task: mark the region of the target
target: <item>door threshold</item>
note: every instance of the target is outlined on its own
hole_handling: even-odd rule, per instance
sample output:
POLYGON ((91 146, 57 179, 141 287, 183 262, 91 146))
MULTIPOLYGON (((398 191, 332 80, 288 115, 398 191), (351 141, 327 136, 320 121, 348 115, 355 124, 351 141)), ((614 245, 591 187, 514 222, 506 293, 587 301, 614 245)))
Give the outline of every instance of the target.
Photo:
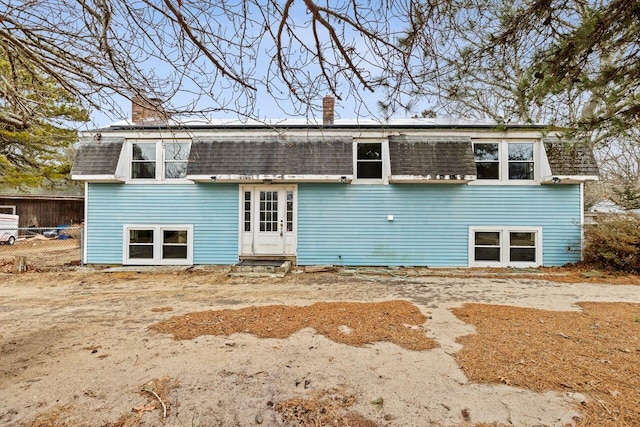
POLYGON ((288 261, 294 266, 296 265, 297 257, 296 255, 239 255, 239 262, 248 261, 258 261, 262 260, 269 261, 288 261))

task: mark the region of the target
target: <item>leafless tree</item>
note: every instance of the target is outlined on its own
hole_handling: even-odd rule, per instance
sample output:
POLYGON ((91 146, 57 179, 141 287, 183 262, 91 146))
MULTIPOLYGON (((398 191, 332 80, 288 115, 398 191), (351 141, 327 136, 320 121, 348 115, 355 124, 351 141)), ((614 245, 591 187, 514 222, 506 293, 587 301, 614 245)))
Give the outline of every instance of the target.
MULTIPOLYGON (((319 107, 320 100, 326 93, 359 106, 358 115, 376 112, 379 107, 389 115, 400 109, 430 108, 440 115, 486 117, 506 120, 555 122, 599 130, 598 139, 628 128, 640 115, 640 62, 640 6, 637 0, 387 0, 371 1, 343 0, 0 0, 0 46, 11 63, 52 77, 65 89, 97 108, 109 109, 116 94, 128 98, 140 94, 166 101, 164 108, 174 114, 233 112, 241 116, 259 118, 274 112, 258 110, 256 100, 266 98, 286 114, 308 116, 319 107), (365 94, 375 90, 379 105, 373 105, 365 94)), ((0 107, 0 120, 16 126, 38 112, 26 99, 16 111, 0 107)), ((2 81, 4 93, 11 93, 11 82, 2 81)))
MULTIPOLYGON (((407 30, 413 2, 388 0, 375 4, 346 0, 323 2, 311 0, 142 0, 126 1, 102 0, 0 0, 0 49, 4 50, 9 63, 31 70, 34 76, 43 73, 54 78, 61 86, 95 108, 110 109, 115 95, 130 98, 138 94, 167 101, 163 108, 175 114, 202 113, 229 111, 248 117, 259 117, 268 112, 256 110, 256 97, 267 97, 289 114, 308 115, 326 94, 332 94, 338 98, 362 98, 362 94, 386 84, 391 75, 383 76, 385 70, 401 67, 406 63, 409 50, 399 45, 396 39, 407 30)), ((13 111, 0 107, 0 122, 21 126, 37 115, 37 109, 27 100, 13 111)), ((10 93, 12 82, 3 81, 4 91, 10 93)))
POLYGON ((626 209, 640 209, 640 133, 636 130, 618 138, 597 150, 597 154, 599 158, 601 176, 603 183, 602 188, 603 198, 607 198, 626 209))

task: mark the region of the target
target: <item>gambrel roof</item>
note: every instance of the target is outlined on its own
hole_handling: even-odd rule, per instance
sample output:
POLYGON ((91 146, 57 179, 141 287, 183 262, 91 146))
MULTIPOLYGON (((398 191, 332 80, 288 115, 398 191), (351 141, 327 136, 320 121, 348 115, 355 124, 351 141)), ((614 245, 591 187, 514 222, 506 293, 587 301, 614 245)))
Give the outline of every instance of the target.
POLYGON ((266 136, 249 138, 212 138, 201 140, 196 140, 192 143, 187 174, 189 176, 216 175, 351 175, 353 170, 352 155, 352 138, 345 138, 288 140, 284 138, 266 136))
POLYGON ((592 150, 584 143, 576 141, 571 141, 561 140, 557 138, 544 138, 544 145, 552 175, 561 176, 598 176, 599 172, 597 164, 592 150))
POLYGON ((476 169, 470 137, 432 137, 399 135, 389 137, 389 145, 392 180, 398 181, 400 177, 420 177, 427 180, 432 179, 454 179, 463 180, 476 179, 476 169))
POLYGON ((77 149, 74 163, 71 172, 72 177, 91 176, 111 176, 115 174, 124 142, 124 138, 118 138, 112 140, 81 144, 77 149))
MULTIPOLYGON (((230 182, 277 180, 293 182, 314 181, 350 181, 354 178, 355 158, 354 142, 379 141, 388 140, 389 182, 435 182, 465 183, 477 179, 472 138, 503 138, 504 130, 470 129, 455 126, 431 128, 409 127, 333 127, 322 129, 295 127, 279 129, 253 126, 245 128, 206 128, 180 129, 184 136, 176 137, 174 132, 141 130, 135 127, 104 129, 94 135, 92 142, 80 144, 71 173, 74 179, 99 182, 123 182, 127 180, 129 155, 126 151, 125 137, 150 141, 176 138, 192 140, 187 169, 186 178, 196 182, 225 181, 230 182)), ((597 179, 598 170, 593 153, 585 144, 553 137, 543 138, 544 149, 541 166, 540 182, 545 183, 568 183, 597 179)), ((537 129, 522 130, 515 128, 520 138, 539 140, 542 131, 537 129)))

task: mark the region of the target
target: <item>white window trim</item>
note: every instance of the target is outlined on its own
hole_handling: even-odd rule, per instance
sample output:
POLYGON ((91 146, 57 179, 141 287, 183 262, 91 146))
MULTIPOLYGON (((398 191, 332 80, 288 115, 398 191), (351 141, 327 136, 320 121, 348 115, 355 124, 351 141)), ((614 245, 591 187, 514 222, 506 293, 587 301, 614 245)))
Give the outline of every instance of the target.
POLYGON ((124 224, 122 237, 123 247, 123 258, 122 265, 193 265, 193 247, 194 237, 192 224, 124 224), (162 259, 162 231, 169 230, 187 231, 187 259, 162 259), (151 259, 130 259, 129 254, 129 230, 154 230, 154 236, 153 251, 154 257, 151 259))
POLYGON ((389 149, 389 143, 387 138, 358 138, 353 141, 352 151, 353 161, 353 177, 352 184, 381 184, 388 185, 391 173, 389 149), (382 171, 382 179, 358 179, 357 174, 357 166, 358 162, 357 155, 357 150, 358 144, 362 144, 365 143, 381 143, 382 171))
MULTIPOLYGON (((185 143, 189 144, 189 152, 192 147, 192 141, 189 139, 161 139, 156 138, 152 139, 128 139, 126 145, 127 150, 126 155, 126 161, 128 172, 126 175, 126 183, 131 184, 147 184, 170 183, 195 183, 186 178, 169 179, 165 178, 165 156, 164 143, 185 143), (133 145, 137 143, 156 143, 156 174, 155 178, 132 178, 132 173, 133 155, 132 157, 133 145)), ((188 159, 185 161, 188 163, 188 159)))
POLYGON ((512 226, 469 226, 468 255, 468 263, 470 267, 517 267, 521 268, 532 267, 538 267, 543 265, 542 234, 542 227, 512 226), (511 262, 509 258, 509 250, 510 246, 509 237, 509 232, 530 232, 535 233, 536 262, 511 262), (500 256, 501 262, 474 261, 475 253, 475 232, 500 232, 500 256))
POLYGON ((469 185, 525 185, 529 186, 534 185, 540 185, 541 178, 540 166, 542 159, 540 153, 541 141, 536 139, 504 139, 500 140, 494 139, 490 140, 474 139, 472 142, 472 148, 476 144, 498 144, 499 168, 499 174, 500 178, 496 180, 483 179, 479 179, 469 182, 469 185), (509 172, 508 147, 509 144, 516 144, 520 143, 533 143, 534 180, 512 180, 508 179, 509 172))
MULTIPOLYGON (((0 205, 0 209, 3 210, 7 209, 13 211, 9 214, 14 215, 16 214, 16 206, 14 205, 0 205)), ((2 213, 1 211, 0 213, 2 213)))

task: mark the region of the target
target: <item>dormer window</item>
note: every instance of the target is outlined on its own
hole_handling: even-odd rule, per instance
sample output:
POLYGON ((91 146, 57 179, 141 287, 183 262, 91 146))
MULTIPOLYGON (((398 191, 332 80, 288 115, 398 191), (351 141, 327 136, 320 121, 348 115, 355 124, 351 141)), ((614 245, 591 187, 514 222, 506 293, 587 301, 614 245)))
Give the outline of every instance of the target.
POLYGON ((154 142, 140 142, 136 141, 131 143, 131 180, 164 180, 185 179, 186 175, 190 148, 190 142, 186 141, 178 141, 166 142, 162 141, 154 142))
POLYGON ((357 143, 357 179, 382 179, 382 143, 357 143))
POLYGON ((474 151, 477 173, 477 178, 482 180, 486 179, 499 180, 500 176, 499 143, 476 143, 474 146, 474 151))
POLYGON ((131 179, 156 179, 156 161, 157 143, 132 143, 132 156, 131 179))
POLYGON ((190 148, 190 143, 181 142, 183 143, 164 143, 164 179, 183 179, 186 177, 189 152, 190 148))
POLYGON ((534 180, 534 154, 533 143, 510 143, 508 146, 508 164, 509 180, 534 180))
POLYGON ((354 183, 387 183, 390 174, 389 165, 389 148, 387 139, 361 139, 354 141, 354 183))
POLYGON ((519 142, 503 141, 483 141, 473 143, 474 155, 478 180, 510 182, 523 181, 535 181, 535 147, 534 142, 524 141, 519 142))

